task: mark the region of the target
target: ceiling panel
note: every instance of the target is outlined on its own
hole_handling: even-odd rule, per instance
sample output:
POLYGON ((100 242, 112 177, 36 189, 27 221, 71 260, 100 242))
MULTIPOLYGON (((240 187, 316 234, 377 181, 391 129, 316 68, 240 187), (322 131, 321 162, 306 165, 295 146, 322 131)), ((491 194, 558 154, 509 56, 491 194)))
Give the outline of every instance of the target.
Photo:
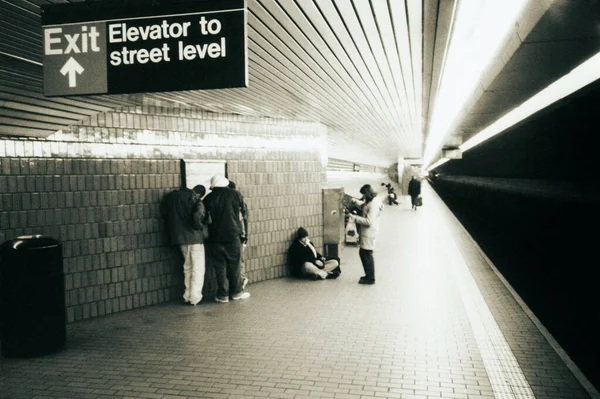
MULTIPOLYGON (((62 128, 100 112, 143 104, 158 100, 215 112, 290 119, 322 123, 328 127, 328 152, 336 157, 357 163, 387 166, 397 161, 399 157, 417 159, 422 157, 431 108, 434 104, 452 30, 452 22, 458 1, 448 0, 247 0, 249 87, 219 90, 50 98, 43 97, 42 48, 40 5, 70 2, 66 0, 0 0, 0 134, 45 137, 62 128)), ((598 50, 600 5, 598 1, 529 0, 526 13, 515 25, 513 34, 480 82, 479 89, 462 112, 452 134, 466 132, 465 137, 494 120, 598 50)), ((142 4, 144 0, 123 0, 142 4)))
POLYGON ((490 65, 480 81, 480 88, 463 109, 462 116, 452 133, 461 135, 464 142, 545 88, 600 51, 600 1, 584 1, 554 0, 537 1, 530 0, 527 10, 528 14, 522 15, 515 25, 513 32, 506 41, 500 55, 490 65))
POLYGON ((211 111, 280 118, 289 118, 324 123, 330 133, 330 153, 342 154, 353 161, 386 166, 396 161, 398 156, 419 157, 422 145, 420 106, 421 79, 420 65, 421 4, 412 0, 407 2, 331 0, 248 0, 249 87, 237 89, 102 96, 83 96, 72 99, 46 98, 42 96, 42 54, 40 5, 66 1, 1 0, 0 5, 1 20, 0 37, 2 60, 12 58, 10 63, 1 63, 0 82, 6 86, 0 93, 0 100, 9 105, 0 115, 0 134, 43 136, 96 112, 129 105, 134 106, 151 99, 170 100, 211 111), (15 80, 23 64, 29 71, 15 80), (413 57, 416 49, 420 57, 413 57), (27 128, 36 128, 27 134, 27 128), (17 93, 9 88, 21 89, 17 93))

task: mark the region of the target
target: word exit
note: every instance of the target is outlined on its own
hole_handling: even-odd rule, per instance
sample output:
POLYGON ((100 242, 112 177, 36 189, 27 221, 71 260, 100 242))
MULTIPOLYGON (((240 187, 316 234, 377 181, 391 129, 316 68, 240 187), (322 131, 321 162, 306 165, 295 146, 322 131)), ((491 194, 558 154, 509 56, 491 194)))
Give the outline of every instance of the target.
POLYGON ((44 54, 49 55, 76 54, 101 51, 98 41, 100 35, 95 26, 90 26, 82 25, 79 33, 68 34, 63 32, 63 28, 59 27, 53 28, 46 28, 44 31, 44 54))

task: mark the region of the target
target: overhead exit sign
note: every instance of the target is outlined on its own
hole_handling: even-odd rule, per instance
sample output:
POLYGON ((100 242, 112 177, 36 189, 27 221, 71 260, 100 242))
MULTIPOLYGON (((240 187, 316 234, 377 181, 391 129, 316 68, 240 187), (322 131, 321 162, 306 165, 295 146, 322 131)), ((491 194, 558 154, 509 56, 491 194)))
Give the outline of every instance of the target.
POLYGON ((110 94, 247 87, 246 0, 173 0, 160 2, 155 0, 138 0, 126 2, 91 2, 47 5, 42 7, 44 90, 45 96, 62 96, 92 94, 110 94))

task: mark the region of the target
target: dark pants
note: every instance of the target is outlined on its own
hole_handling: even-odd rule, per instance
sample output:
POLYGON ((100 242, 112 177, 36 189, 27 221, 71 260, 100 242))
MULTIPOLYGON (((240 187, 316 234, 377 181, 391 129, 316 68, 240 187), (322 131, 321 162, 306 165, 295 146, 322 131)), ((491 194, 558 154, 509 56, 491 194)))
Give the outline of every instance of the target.
POLYGON ((217 243, 211 242, 206 244, 210 258, 210 265, 214 268, 217 284, 217 297, 224 298, 238 294, 242 291, 242 286, 240 265, 241 247, 241 242, 238 240, 228 243, 217 243))
POLYGON ((417 205, 417 201, 419 194, 415 195, 411 195, 411 203, 413 207, 416 207, 417 205))
POLYGON ((360 248, 359 251, 359 255, 362 263, 366 278, 375 281, 375 267, 374 263, 373 250, 367 250, 360 248))

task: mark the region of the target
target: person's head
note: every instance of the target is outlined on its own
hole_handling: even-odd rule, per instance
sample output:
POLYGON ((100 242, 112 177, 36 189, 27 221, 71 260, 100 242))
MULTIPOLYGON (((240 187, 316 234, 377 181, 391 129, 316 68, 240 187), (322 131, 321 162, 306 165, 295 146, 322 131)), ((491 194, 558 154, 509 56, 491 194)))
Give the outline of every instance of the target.
POLYGON ((197 185, 191 190, 193 190, 195 194, 202 198, 205 194, 206 193, 206 189, 205 186, 201 185, 197 185))
POLYGON ((210 188, 211 190, 215 188, 222 187, 228 187, 230 181, 223 176, 219 175, 214 175, 211 179, 210 184, 210 188))
POLYGON ((307 245, 309 241, 309 235, 308 231, 304 228, 303 227, 299 227, 296 233, 296 239, 302 243, 302 244, 307 245))
POLYGON ((377 195, 373 189, 370 184, 366 184, 361 187, 360 192, 363 195, 363 199, 367 202, 369 202, 373 200, 376 196, 377 195))
POLYGON ((235 182, 234 182, 230 180, 229 181, 228 187, 231 189, 236 190, 236 186, 235 182))

